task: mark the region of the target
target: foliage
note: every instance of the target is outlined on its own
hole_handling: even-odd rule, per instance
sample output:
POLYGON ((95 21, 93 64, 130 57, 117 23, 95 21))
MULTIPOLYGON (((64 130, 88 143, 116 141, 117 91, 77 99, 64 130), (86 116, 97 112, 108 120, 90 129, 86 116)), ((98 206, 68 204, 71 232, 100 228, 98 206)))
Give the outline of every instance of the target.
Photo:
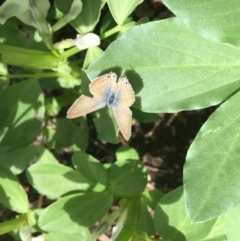
MULTIPOLYGON (((40 232, 45 241, 66 240, 95 240, 114 226, 111 239, 116 241, 137 240, 158 240, 156 234, 164 240, 188 241, 205 240, 239 240, 238 228, 240 195, 238 191, 239 181, 240 114, 238 110, 240 78, 240 38, 239 34, 240 20, 237 0, 216 1, 212 0, 164 0, 164 4, 177 16, 166 20, 149 21, 145 18, 134 21, 130 15, 141 0, 75 0, 67 1, 57 0, 51 5, 49 1, 26 0, 22 1, 7 0, 0 6, 0 54, 1 60, 0 75, 0 141, 0 203, 18 214, 14 219, 0 223, 0 234, 10 233, 18 240, 29 241, 33 232, 40 232), (136 150, 126 145, 116 149, 116 162, 103 164, 100 160, 86 153, 89 142, 89 132, 85 116, 71 121, 64 118, 67 108, 82 94, 89 95, 88 85, 95 77, 111 71, 127 76, 136 94, 136 100, 132 107, 134 117, 140 121, 157 121, 159 112, 173 113, 185 110, 194 110, 221 104, 202 127, 188 150, 184 172, 183 186, 163 195, 159 190, 145 191, 147 180, 147 172, 136 150), (46 196, 53 202, 43 209, 31 208, 29 198, 16 176, 24 172, 30 185, 40 194, 46 196), (72 151, 72 165, 68 166, 60 163, 56 156, 72 151), (72 39, 61 39, 70 24, 77 36, 72 39), (103 9, 108 6, 110 13, 102 17, 103 9), (155 210, 154 217, 150 216, 149 209, 155 210), (119 206, 116 210, 111 209, 113 204, 119 206)), ((103 109, 93 114, 98 136, 103 142, 119 143, 117 126, 108 109, 103 109)))

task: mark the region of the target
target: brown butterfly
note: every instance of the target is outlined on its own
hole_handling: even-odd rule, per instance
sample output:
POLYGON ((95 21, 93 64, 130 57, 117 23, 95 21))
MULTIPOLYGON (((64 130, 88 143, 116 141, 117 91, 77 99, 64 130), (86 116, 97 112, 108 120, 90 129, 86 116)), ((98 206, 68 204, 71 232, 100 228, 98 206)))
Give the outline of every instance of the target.
POLYGON ((89 86, 90 92, 93 96, 93 98, 83 95, 78 98, 73 104, 70 108, 67 113, 67 118, 70 119, 78 117, 92 112, 100 109, 106 106, 111 107, 115 118, 121 133, 126 141, 128 141, 131 135, 132 113, 129 107, 134 103, 135 99, 135 94, 126 76, 119 78, 117 83, 117 75, 111 71, 110 73, 100 76, 93 80, 89 86))

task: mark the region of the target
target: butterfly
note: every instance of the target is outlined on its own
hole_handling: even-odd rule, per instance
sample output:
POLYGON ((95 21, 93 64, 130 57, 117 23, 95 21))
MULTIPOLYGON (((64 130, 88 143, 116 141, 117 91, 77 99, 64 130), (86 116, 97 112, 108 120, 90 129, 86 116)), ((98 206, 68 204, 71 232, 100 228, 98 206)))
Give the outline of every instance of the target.
POLYGON ((100 76, 95 79, 90 83, 89 88, 90 92, 93 96, 93 98, 83 95, 78 98, 69 109, 67 112, 67 118, 70 119, 85 115, 92 112, 100 109, 106 106, 111 107, 116 121, 122 135, 127 142, 131 135, 132 113, 129 107, 134 103, 135 99, 135 94, 131 85, 128 80, 126 76, 120 77, 117 82, 117 75, 111 71, 110 73, 100 76))

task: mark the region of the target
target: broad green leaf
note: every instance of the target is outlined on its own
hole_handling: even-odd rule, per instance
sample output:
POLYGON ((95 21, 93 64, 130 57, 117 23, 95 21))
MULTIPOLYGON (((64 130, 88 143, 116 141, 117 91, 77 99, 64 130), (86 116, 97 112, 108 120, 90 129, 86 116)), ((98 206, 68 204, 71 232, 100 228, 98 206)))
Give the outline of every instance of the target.
POLYGON ((22 173, 24 170, 33 159, 37 152, 38 152, 39 148, 35 146, 26 146, 18 148, 7 150, 4 151, 4 149, 0 149, 0 164, 6 167, 12 171, 15 175, 22 173))
POLYGON ((140 158, 136 150, 133 148, 126 146, 122 146, 118 148, 116 152, 116 157, 117 161, 120 161, 128 159, 133 160, 139 160, 140 158))
POLYGON ((41 126, 41 122, 34 117, 44 118, 44 112, 43 95, 38 83, 35 79, 30 81, 25 81, 21 82, 9 87, 0 93, 0 108, 1 112, 0 121, 0 134, 1 146, 17 146, 31 143, 36 137, 41 126))
POLYGON ((79 227, 79 229, 77 233, 62 233, 60 230, 56 232, 51 232, 47 234, 45 234, 44 239, 44 241, 89 241, 90 233, 88 229, 84 227, 79 227))
POLYGON ((60 118, 57 119, 56 126, 56 133, 49 139, 49 143, 50 147, 55 149, 56 150, 61 153, 63 150, 63 148, 69 147, 73 147, 74 150, 84 150, 87 148, 88 142, 88 129, 86 124, 86 120, 82 117, 80 118, 71 120, 60 118))
POLYGON ((7 19, 23 12, 27 9, 29 5, 29 1, 27 0, 22 0, 21 2, 17 0, 7 0, 1 5, 0 10, 0 24, 4 24, 7 19))
POLYGON ((154 223, 157 231, 160 236, 167 240, 178 241, 184 241, 189 240, 187 241, 207 240, 208 236, 217 220, 215 219, 200 223, 193 223, 186 214, 183 193, 183 188, 181 187, 172 191, 161 198, 156 208, 154 218, 154 223))
POLYGON ((93 182, 98 183, 98 182, 104 185, 106 184, 107 179, 107 175, 106 171, 103 166, 98 160, 93 157, 89 155, 84 152, 75 152, 72 157, 72 161, 75 168, 86 178, 90 181, 93 182))
POLYGON ((136 6, 140 4, 144 0, 130 0, 132 1, 126 0, 107 0, 108 5, 111 12, 117 24, 122 25, 128 16, 132 13, 136 6))
POLYGON ((89 189, 92 185, 87 179, 82 176, 79 172, 75 171, 69 167, 56 163, 37 162, 37 163, 30 166, 27 171, 27 178, 30 183, 38 192, 51 198, 56 198, 62 195, 71 191, 80 190, 85 190, 89 189))
POLYGON ((225 227, 228 239, 230 241, 240 240, 239 224, 240 220, 240 214, 239 216, 240 210, 240 205, 239 205, 234 208, 226 213, 226 227, 225 227))
POLYGON ((190 217, 193 221, 202 221, 216 217, 239 204, 240 200, 240 193, 236 191, 240 188, 240 175, 239 177, 240 167, 238 161, 240 158, 240 154, 239 150, 240 146, 240 114, 239 110, 240 92, 238 92, 227 101, 220 106, 210 117, 200 130, 188 151, 186 159, 186 163, 184 169, 184 185, 187 210, 190 217))
POLYGON ((99 20, 102 7, 103 7, 106 2, 106 0, 97 0, 99 1, 93 0, 82 0, 83 6, 82 11, 72 22, 71 20, 71 24, 79 33, 84 34, 93 30, 94 30, 95 27, 99 20))
POLYGON ((5 167, 0 165, 0 203, 6 207, 18 213, 25 213, 29 210, 29 206, 28 199, 27 195, 23 188, 19 183, 18 179, 17 178, 9 169, 5 167))
POLYGON ((145 167, 139 160, 122 160, 114 163, 107 169, 108 175, 108 188, 117 196, 132 196, 139 195, 144 189, 147 183, 147 175, 145 167))
POLYGON ((210 0, 180 0, 162 0, 170 10, 185 23, 200 34, 206 38, 212 41, 217 42, 225 42, 240 46, 240 35, 239 31, 240 25, 240 11, 238 7, 239 1, 237 0, 213 1, 215 0, 208 1, 210 0))
POLYGON ((100 59, 96 60, 87 70, 87 75, 91 81, 97 76, 121 68, 125 73, 133 87, 136 95, 136 99, 134 106, 146 112, 177 112, 183 110, 199 109, 209 106, 215 105, 225 100, 235 92, 239 88, 240 82, 240 49, 226 44, 214 44, 204 39, 181 22, 176 18, 153 22, 136 26, 124 34, 111 44, 100 59))
POLYGON ((60 229, 64 233, 76 233, 79 229, 79 225, 83 226, 88 227, 92 226, 95 222, 102 218, 104 214, 106 214, 112 203, 113 197, 109 194, 105 192, 100 193, 85 193, 77 194, 66 196, 51 205, 46 208, 40 216, 39 221, 39 225, 44 231, 53 232, 59 232, 60 229))

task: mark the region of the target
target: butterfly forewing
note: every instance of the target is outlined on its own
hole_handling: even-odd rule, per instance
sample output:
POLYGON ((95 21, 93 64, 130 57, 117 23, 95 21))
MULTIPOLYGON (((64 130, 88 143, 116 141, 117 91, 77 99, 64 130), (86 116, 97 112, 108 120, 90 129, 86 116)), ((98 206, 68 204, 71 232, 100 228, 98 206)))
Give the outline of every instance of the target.
POLYGON ((86 114, 87 114, 102 108, 106 105, 106 102, 98 98, 91 98, 87 96, 81 96, 76 100, 70 108, 67 113, 67 118, 70 119, 85 115, 86 114))
POLYGON ((132 117, 132 113, 129 108, 123 107, 119 105, 117 105, 113 107, 113 113, 119 128, 122 135, 126 141, 128 141, 131 135, 132 117))
POLYGON ((117 76, 115 73, 111 72, 102 76, 98 77, 92 81, 89 87, 90 89, 91 94, 95 97, 102 99, 105 99, 107 95, 108 95, 112 92, 116 92, 118 87, 116 82, 117 80, 117 76))
POLYGON ((135 99, 135 94, 131 85, 126 77, 123 77, 119 78, 117 85, 118 84, 119 99, 118 104, 122 106, 128 107, 132 105, 134 103, 135 99))

